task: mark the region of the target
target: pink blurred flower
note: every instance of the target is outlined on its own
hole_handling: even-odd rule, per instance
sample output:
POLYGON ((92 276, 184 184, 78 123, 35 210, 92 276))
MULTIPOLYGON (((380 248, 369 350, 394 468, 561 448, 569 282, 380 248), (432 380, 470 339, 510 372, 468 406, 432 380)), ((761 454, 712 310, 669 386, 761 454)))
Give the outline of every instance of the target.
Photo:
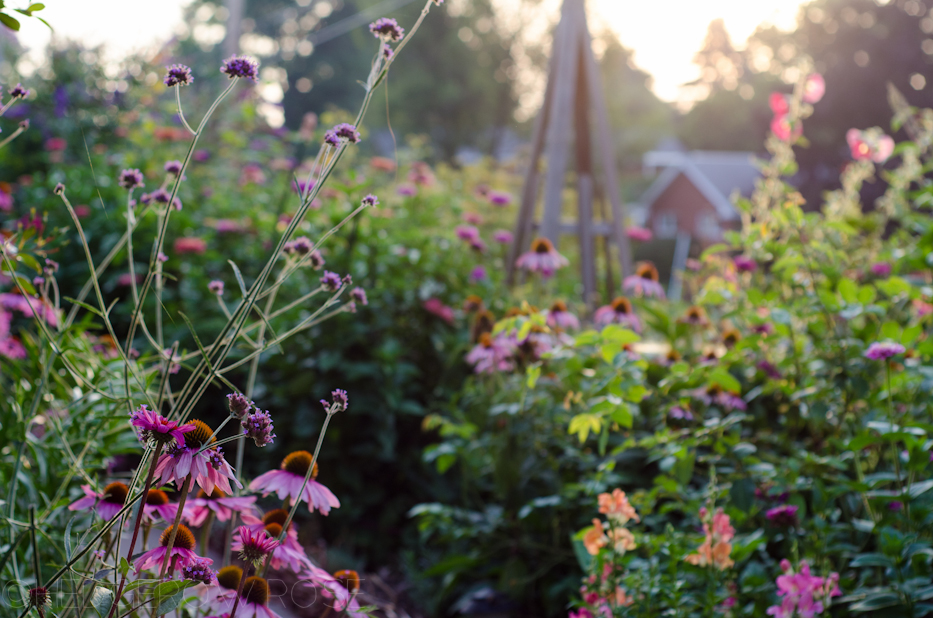
POLYGON ((793 142, 800 138, 803 132, 802 124, 800 120, 792 123, 786 114, 781 114, 774 117, 771 124, 771 130, 774 135, 782 141, 789 142, 793 142))
POLYGON ((9 212, 12 210, 13 202, 12 195, 6 191, 2 188, 0 188, 0 211, 9 212))
POLYGON ((207 244, 205 240, 197 237, 182 237, 176 239, 173 245, 174 251, 178 254, 202 254, 206 252, 207 244))
POLYGON ((200 526, 207 520, 209 513, 214 513, 218 521, 224 522, 229 520, 235 513, 243 517, 254 515, 256 511, 255 503, 257 496, 229 496, 217 488, 210 495, 202 490, 193 498, 189 498, 186 504, 184 515, 185 520, 192 526, 200 526))
POLYGON ((933 314, 933 304, 927 302, 923 300, 918 298, 913 300, 912 303, 917 313, 918 317, 923 317, 927 315, 933 314))
POLYGON ((648 229, 636 226, 626 228, 626 234, 630 239, 642 242, 649 242, 653 237, 653 233, 648 229))
POLYGON ((870 160, 880 164, 885 162, 892 154, 895 146, 894 140, 879 129, 875 127, 867 130, 850 129, 845 136, 850 149, 851 155, 855 160, 870 160))
POLYGON ((808 76, 804 86, 803 95, 803 102, 810 104, 814 104, 820 101, 824 95, 826 88, 825 81, 822 75, 818 73, 814 73, 808 76))
POLYGON ((752 272, 756 270, 757 266, 757 262, 752 258, 742 255, 740 255, 733 258, 733 263, 737 271, 742 272, 752 272))
POLYGON ((79 218, 84 217, 90 215, 91 211, 90 207, 86 205, 78 205, 74 207, 75 213, 79 218))
POLYGON ((423 162, 414 162, 408 175, 408 180, 418 186, 430 186, 434 184, 435 180, 434 174, 428 165, 423 162))
POLYGON ((896 355, 902 354, 907 350, 904 346, 898 343, 889 341, 883 342, 875 342, 870 345, 864 354, 865 357, 871 360, 886 360, 896 355))
POLYGON ((45 145, 46 150, 51 151, 61 151, 65 149, 67 145, 66 139, 54 137, 46 140, 45 145))
POLYGON ((870 267, 871 272, 875 275, 881 277, 886 277, 890 275, 892 271, 892 267, 890 263, 886 262, 876 262, 878 263, 873 263, 870 267))
POLYGON ((513 235, 510 231, 501 229, 497 230, 493 233, 493 240, 498 243, 505 244, 510 244, 513 240, 513 235))
POLYGON ((416 186, 408 183, 403 183, 398 186, 396 191, 398 195, 405 197, 410 197, 416 195, 418 191, 416 186))
POLYGON ((239 185, 244 186, 250 184, 255 184, 260 185, 265 183, 266 179, 261 167, 254 163, 249 163, 242 168, 239 180, 239 185))
POLYGON ((470 280, 475 283, 482 281, 486 279, 488 275, 485 267, 481 265, 476 265, 478 266, 474 267, 470 274, 470 280))
POLYGON ((515 368, 512 357, 515 346, 514 339, 502 334, 494 337, 489 333, 483 333, 477 344, 464 358, 467 363, 473 366, 474 372, 491 374, 500 371, 510 371, 515 368))
POLYGON ((788 95, 776 92, 773 92, 769 97, 769 105, 772 112, 775 116, 784 116, 790 111, 790 98, 788 95))
POLYGON ((568 260, 558 252, 549 239, 541 237, 534 240, 529 251, 521 255, 516 261, 516 266, 530 272, 537 272, 546 278, 551 277, 559 269, 569 264, 568 260))
POLYGON ((482 224, 483 220, 482 216, 480 214, 473 212, 467 212, 462 215, 462 220, 467 223, 471 225, 478 225, 482 224))
POLYGON ((327 516, 332 508, 340 508, 340 503, 336 496, 326 487, 316 480, 318 467, 316 462, 309 479, 302 491, 302 486, 312 461, 312 455, 304 451, 296 451, 288 455, 282 462, 280 470, 271 470, 259 476, 250 483, 249 488, 254 491, 262 491, 264 496, 274 492, 281 501, 287 497, 293 500, 301 498, 312 512, 316 509, 323 515, 327 516))
POLYGON ((639 320, 633 309, 631 302, 626 298, 621 296, 615 298, 610 305, 603 306, 596 310, 593 317, 594 321, 597 326, 605 326, 611 324, 619 324, 628 327, 636 332, 641 332, 641 325, 639 320))
POLYGON ((554 302, 547 314, 546 322, 548 326, 555 328, 559 328, 567 330, 575 330, 580 328, 580 324, 579 320, 573 313, 569 312, 566 305, 563 301, 559 300, 554 302))
POLYGON ((471 225, 462 225, 456 227, 455 232, 458 238, 467 242, 472 243, 480 239, 480 234, 478 229, 471 225))
POLYGON ((422 304, 423 308, 432 314, 440 318, 449 324, 452 324, 454 319, 454 310, 435 297, 425 300, 422 304))
POLYGON ((511 195, 507 193, 498 191, 491 191, 487 194, 487 198, 492 205, 502 207, 507 206, 512 203, 513 199, 511 195))

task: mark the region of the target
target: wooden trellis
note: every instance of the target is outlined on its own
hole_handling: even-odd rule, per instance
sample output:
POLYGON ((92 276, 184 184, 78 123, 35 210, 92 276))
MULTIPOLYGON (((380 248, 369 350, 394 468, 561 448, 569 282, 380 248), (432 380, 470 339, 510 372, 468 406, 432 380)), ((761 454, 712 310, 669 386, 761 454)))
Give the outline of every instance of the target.
POLYGON ((541 159, 544 154, 547 163, 544 178, 543 211, 538 234, 549 239, 556 247, 561 233, 576 233, 579 239, 581 270, 585 301, 590 304, 596 300, 596 236, 603 236, 606 240, 607 288, 613 290, 609 239, 615 240, 623 277, 632 273, 630 248, 625 231, 625 208, 620 198, 614 152, 599 69, 592 51, 592 41, 587 25, 584 0, 564 0, 560 22, 555 32, 545 99, 534 128, 531 157, 521 196, 521 203, 507 266, 509 284, 515 280, 515 260, 531 244, 541 172, 541 159), (566 173, 572 147, 574 151, 578 204, 575 220, 563 222, 561 216, 566 173), (611 220, 604 216, 602 226, 594 223, 594 202, 597 194, 605 194, 611 206, 611 220), (594 140, 601 163, 602 184, 597 184, 593 148, 594 140), (595 136, 591 125, 591 117, 595 124, 595 136))

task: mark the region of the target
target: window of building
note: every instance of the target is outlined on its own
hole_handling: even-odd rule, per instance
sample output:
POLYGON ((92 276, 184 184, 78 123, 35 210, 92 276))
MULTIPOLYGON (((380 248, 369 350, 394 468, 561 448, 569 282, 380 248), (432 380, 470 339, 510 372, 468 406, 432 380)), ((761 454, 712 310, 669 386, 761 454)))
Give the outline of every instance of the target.
POLYGON ((722 232, 718 221, 716 217, 710 214, 704 214, 699 217, 697 223, 697 233, 700 238, 707 240, 717 240, 721 238, 722 232))
POLYGON ((654 230, 657 237, 662 238, 670 238, 675 237, 678 231, 678 224, 676 215, 672 213, 662 213, 655 219, 654 226, 654 230))

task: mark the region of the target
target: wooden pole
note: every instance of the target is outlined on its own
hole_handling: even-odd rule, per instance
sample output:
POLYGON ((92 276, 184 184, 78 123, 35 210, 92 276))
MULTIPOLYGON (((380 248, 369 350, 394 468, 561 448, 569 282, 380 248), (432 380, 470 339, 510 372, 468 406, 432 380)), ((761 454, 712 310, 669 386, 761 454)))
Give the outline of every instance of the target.
POLYGON ((585 301, 589 307, 594 303, 596 291, 596 262, 593 229, 593 205, 595 190, 591 137, 589 92, 586 85, 585 56, 592 52, 585 47, 584 37, 580 36, 573 56, 577 66, 575 89, 575 107, 574 111, 575 133, 578 207, 577 212, 580 265, 585 301))
POLYGON ((239 41, 242 31, 242 24, 244 8, 244 0, 226 0, 225 5, 228 11, 228 17, 226 26, 227 30, 223 45, 224 56, 227 57, 237 54, 239 50, 239 41))

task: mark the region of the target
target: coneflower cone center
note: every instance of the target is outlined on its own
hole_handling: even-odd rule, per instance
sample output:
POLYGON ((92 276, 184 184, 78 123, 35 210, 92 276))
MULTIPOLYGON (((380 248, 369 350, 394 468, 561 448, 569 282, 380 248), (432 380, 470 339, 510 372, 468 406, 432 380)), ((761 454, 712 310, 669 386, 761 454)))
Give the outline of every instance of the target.
POLYGON ((128 487, 124 484, 120 482, 114 482, 107 485, 104 489, 104 496, 103 501, 110 503, 121 505, 124 504, 128 494, 128 487))
POLYGON ((217 577, 218 584, 223 588, 229 590, 235 590, 239 587, 239 582, 242 577, 242 568, 232 565, 223 568, 218 572, 217 577))
POLYGON ((357 591, 360 587, 360 581, 358 573, 352 570, 342 570, 334 573, 334 577, 346 587, 348 591, 352 593, 357 591))
POLYGON ((631 312, 631 305, 629 301, 625 298, 620 297, 615 299, 612 303, 612 307, 615 312, 620 313, 627 314, 631 312))
POLYGON ((220 490, 215 488, 209 496, 203 489, 198 490, 197 499, 208 499, 215 500, 228 497, 226 493, 220 490))
MULTIPOLYGON (((173 548, 185 549, 190 551, 195 549, 195 542, 194 535, 186 525, 179 524, 174 543, 173 548)), ((167 548, 173 527, 175 526, 171 526, 164 531, 160 537, 160 545, 167 548)))
POLYGON ((248 603, 265 606, 268 600, 269 594, 269 589, 266 580, 260 577, 254 576, 245 579, 243 590, 243 597, 248 603))
POLYGON ((277 523, 269 523, 265 525, 265 530, 271 538, 277 538, 281 534, 282 530, 282 525, 277 523))
POLYGON ((200 448, 206 444, 215 442, 216 438, 212 437, 213 431, 207 424, 199 420, 192 420, 188 423, 195 426, 195 429, 184 434, 185 444, 188 448, 200 448))
POLYGON ((274 523, 283 526, 288 516, 288 512, 284 509, 275 509, 266 513, 262 518, 263 524, 267 526, 274 523))
MULTIPOLYGON (((288 455, 283 461, 281 466, 283 470, 302 477, 306 476, 313 459, 311 454, 306 451, 297 451, 288 455)), ((315 462, 312 474, 312 478, 316 478, 318 473, 318 466, 315 462)))
POLYGON ((168 495, 163 491, 156 489, 150 489, 147 495, 146 504, 155 506, 164 505, 169 503, 168 495))

